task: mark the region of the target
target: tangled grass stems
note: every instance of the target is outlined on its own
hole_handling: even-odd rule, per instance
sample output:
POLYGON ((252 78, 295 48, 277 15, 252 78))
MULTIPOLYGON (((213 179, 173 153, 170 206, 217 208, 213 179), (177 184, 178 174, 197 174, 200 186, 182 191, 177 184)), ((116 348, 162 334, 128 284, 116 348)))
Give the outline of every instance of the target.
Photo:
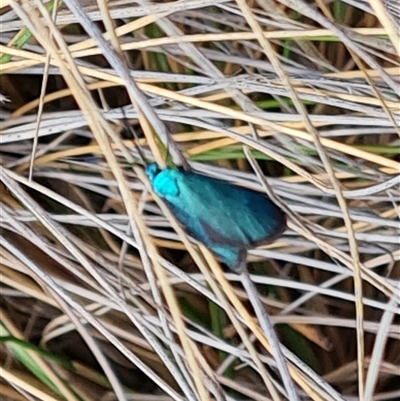
POLYGON ((251 305, 255 295, 269 314, 289 362, 289 381, 301 400, 399 399, 399 160, 399 32, 395 21, 400 12, 398 2, 377 0, 366 2, 309 2, 282 0, 263 2, 193 0, 182 2, 115 1, 85 4, 71 0, 47 4, 11 0, 2 4, 0 96, 10 100, 1 107, 1 270, 3 394, 13 400, 35 396, 41 399, 198 400, 219 399, 275 400, 288 398, 259 319, 251 305), (169 211, 155 204, 141 167, 136 143, 124 132, 124 118, 135 129, 146 158, 165 165, 169 153, 176 165, 187 159, 194 170, 263 192, 267 185, 289 216, 289 229, 275 243, 248 252, 248 268, 257 292, 252 294, 232 272, 222 271, 212 256, 189 240, 169 211), (65 357, 71 365, 49 357, 49 352, 65 357), (253 169, 247 160, 255 158, 257 164, 253 169))

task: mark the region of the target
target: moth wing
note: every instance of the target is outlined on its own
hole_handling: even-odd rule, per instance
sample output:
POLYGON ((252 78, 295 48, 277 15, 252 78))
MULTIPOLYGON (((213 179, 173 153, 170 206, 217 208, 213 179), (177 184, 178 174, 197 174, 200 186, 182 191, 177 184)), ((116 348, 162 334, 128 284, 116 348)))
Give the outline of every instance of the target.
POLYGON ((190 172, 184 172, 179 170, 165 169, 152 178, 153 187, 159 196, 161 196, 168 205, 171 211, 191 236, 203 243, 226 263, 234 271, 244 264, 247 249, 262 244, 269 242, 282 233, 286 226, 285 217, 281 210, 262 194, 215 179, 190 172))
POLYGON ((192 212, 201 223, 208 237, 218 244, 224 244, 247 249, 262 244, 268 243, 283 233, 286 227, 286 219, 284 213, 272 202, 266 196, 254 191, 212 178, 189 172, 183 174, 182 181, 179 186, 180 190, 180 195, 190 200, 197 205, 192 212))
POLYGON ((173 212, 185 227, 190 231, 192 236, 210 246, 214 243, 220 245, 228 245, 236 247, 244 247, 249 241, 240 226, 239 222, 235 221, 230 214, 229 198, 225 194, 220 194, 218 186, 220 182, 207 177, 192 173, 180 172, 179 176, 174 173, 178 190, 174 196, 164 197, 173 212))
POLYGON ((215 246, 215 245, 209 248, 216 255, 232 270, 239 273, 243 270, 246 265, 247 250, 242 248, 233 247, 227 246, 215 246))
POLYGON ((183 208, 169 201, 166 201, 171 211, 177 219, 184 227, 189 234, 196 239, 202 242, 210 248, 216 244, 221 245, 240 246, 241 242, 232 240, 229 236, 225 236, 224 233, 219 231, 209 224, 209 220, 205 220, 210 216, 200 216, 194 213, 190 213, 190 208, 183 208))
POLYGON ((221 260, 233 271, 240 272, 245 264, 247 252, 245 248, 239 246, 233 241, 229 237, 225 237, 220 233, 214 230, 206 221, 189 214, 184 210, 171 203, 166 201, 171 211, 177 219, 184 227, 188 234, 205 245, 221 260))

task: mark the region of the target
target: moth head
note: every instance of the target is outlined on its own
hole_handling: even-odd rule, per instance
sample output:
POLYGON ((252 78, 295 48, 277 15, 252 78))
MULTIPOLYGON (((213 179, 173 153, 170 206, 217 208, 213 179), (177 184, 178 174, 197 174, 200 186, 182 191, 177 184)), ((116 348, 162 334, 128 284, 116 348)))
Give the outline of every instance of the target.
POLYGON ((157 176, 160 171, 159 167, 154 163, 150 163, 146 168, 146 173, 150 180, 151 181, 153 181, 156 176, 157 176))

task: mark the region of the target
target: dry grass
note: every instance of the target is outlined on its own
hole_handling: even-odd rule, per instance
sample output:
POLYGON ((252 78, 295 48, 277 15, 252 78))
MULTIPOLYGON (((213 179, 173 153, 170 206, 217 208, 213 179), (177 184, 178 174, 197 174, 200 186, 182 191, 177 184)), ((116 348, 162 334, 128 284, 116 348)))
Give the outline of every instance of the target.
POLYGON ((400 400, 399 188, 400 6, 396 0, 343 1, 235 0, 162 2, 132 1, 42 3, 38 0, 2 1, 0 93, 8 98, 1 110, 1 324, 2 399, 7 400, 296 400, 400 400), (222 269, 207 250, 189 241, 168 210, 152 200, 136 146, 123 128, 126 118, 138 134, 147 158, 165 166, 165 146, 176 164, 186 158, 197 171, 261 190, 267 189, 259 176, 265 174, 276 199, 288 213, 289 228, 277 242, 250 252, 248 267, 257 290, 245 278, 222 269), (265 307, 276 327, 289 370, 281 376, 271 355, 276 348, 264 329, 268 319, 261 313, 265 307), (261 301, 261 311, 253 308, 261 301))

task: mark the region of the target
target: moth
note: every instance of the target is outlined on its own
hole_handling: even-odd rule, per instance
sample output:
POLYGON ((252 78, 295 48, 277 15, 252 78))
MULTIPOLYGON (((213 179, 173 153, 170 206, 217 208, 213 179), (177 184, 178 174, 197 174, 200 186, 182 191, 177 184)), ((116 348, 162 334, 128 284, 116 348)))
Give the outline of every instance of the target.
POLYGON ((282 234, 286 227, 286 216, 271 200, 261 193, 223 181, 180 168, 176 169, 170 168, 161 169, 153 163, 146 166, 146 173, 156 194, 162 198, 178 221, 189 235, 204 245, 233 271, 240 273, 246 266, 247 250, 271 242, 282 234))

